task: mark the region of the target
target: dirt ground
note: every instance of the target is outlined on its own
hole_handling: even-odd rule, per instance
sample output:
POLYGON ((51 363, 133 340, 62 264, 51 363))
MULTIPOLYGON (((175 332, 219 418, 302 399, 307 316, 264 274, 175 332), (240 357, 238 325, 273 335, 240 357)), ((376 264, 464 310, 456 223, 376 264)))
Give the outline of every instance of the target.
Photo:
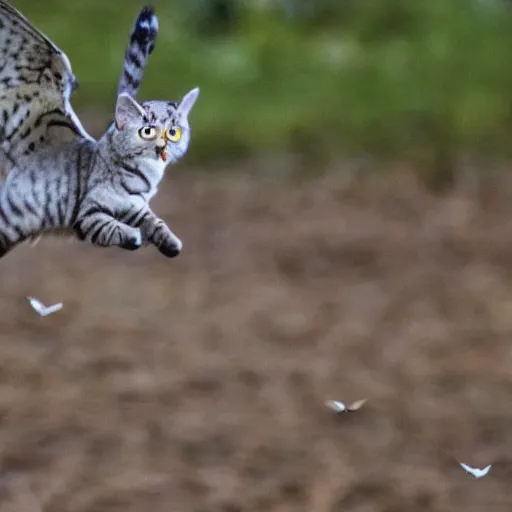
POLYGON ((178 173, 165 183, 153 206, 184 241, 184 253, 170 261, 150 247, 136 252, 95 248, 76 242, 48 238, 34 248, 22 245, 0 262, 0 512, 304 512, 512 511, 512 181, 499 177, 478 195, 467 191, 436 197, 427 193, 405 174, 348 185, 342 172, 303 182, 221 175, 208 178, 192 170, 178 173), (357 413, 336 416, 324 406, 325 399, 353 400, 368 397, 368 403, 357 413), (49 303, 64 301, 64 309, 52 316, 39 318, 26 301, 27 294, 49 303), (457 459, 480 467, 493 462, 490 474, 475 481, 458 466, 457 459))

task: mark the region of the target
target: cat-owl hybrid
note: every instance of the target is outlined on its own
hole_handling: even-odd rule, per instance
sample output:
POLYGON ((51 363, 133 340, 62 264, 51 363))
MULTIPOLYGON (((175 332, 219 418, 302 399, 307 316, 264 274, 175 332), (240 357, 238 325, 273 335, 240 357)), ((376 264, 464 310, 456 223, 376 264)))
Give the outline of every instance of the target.
POLYGON ((149 101, 139 104, 135 98, 149 54, 153 49, 159 22, 149 6, 142 9, 132 30, 118 90, 114 122, 97 142, 84 130, 69 101, 76 84, 68 57, 6 0, 0 0, 0 257, 24 240, 52 231, 68 232, 97 246, 116 246, 132 251, 146 244, 153 244, 167 257, 178 256, 183 244, 149 206, 149 202, 156 193, 166 167, 182 158, 188 149, 190 138, 189 114, 200 91, 192 88, 179 102, 165 101, 149 101))

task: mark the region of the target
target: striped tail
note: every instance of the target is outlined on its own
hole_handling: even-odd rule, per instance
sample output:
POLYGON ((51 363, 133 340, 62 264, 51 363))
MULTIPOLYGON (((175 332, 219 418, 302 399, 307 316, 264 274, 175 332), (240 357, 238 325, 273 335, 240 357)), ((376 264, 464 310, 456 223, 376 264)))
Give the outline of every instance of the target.
POLYGON ((118 97, 123 91, 135 98, 137 94, 149 56, 154 48, 159 27, 158 20, 153 8, 149 6, 145 6, 141 10, 133 27, 125 54, 123 69, 118 87, 118 97))

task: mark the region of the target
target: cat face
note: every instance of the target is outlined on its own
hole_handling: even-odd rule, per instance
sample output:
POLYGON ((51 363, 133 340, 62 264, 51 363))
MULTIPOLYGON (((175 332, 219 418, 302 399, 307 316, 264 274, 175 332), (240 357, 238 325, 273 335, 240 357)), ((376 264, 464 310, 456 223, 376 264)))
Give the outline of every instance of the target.
POLYGON ((187 93, 179 103, 164 101, 150 101, 140 104, 127 93, 120 94, 117 101, 115 115, 115 126, 112 137, 115 151, 124 158, 140 158, 152 160, 160 163, 164 166, 176 162, 184 156, 187 151, 190 140, 190 129, 188 116, 199 95, 199 89, 196 88, 187 93))

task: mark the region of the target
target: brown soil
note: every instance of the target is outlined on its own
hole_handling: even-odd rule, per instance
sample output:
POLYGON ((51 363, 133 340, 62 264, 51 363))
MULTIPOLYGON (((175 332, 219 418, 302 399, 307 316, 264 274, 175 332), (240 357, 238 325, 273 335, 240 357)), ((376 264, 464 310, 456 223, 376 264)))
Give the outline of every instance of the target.
POLYGON ((477 198, 466 192, 435 198, 405 176, 348 185, 341 174, 300 183, 229 176, 206 177, 182 171, 164 186, 153 205, 184 241, 184 253, 170 261, 150 247, 136 252, 95 248, 76 242, 48 238, 35 247, 21 246, 1 261, 0 335, 0 510, 10 512, 243 512, 391 512, 512 511, 512 188, 500 178, 477 198), (328 398, 350 401, 366 397, 368 401, 360 412, 336 416, 323 405, 328 398), (64 301, 64 309, 51 317, 37 317, 24 297, 31 294, 47 303, 64 301), (487 477, 475 481, 456 464, 458 459, 477 466, 495 464, 487 477))

